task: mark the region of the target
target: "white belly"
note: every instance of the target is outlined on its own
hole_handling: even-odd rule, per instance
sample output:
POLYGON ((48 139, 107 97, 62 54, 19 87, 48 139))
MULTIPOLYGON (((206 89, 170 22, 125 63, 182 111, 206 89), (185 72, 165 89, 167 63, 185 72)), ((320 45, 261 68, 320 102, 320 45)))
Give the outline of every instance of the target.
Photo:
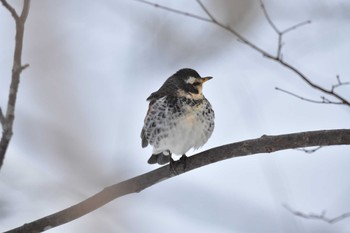
POLYGON ((211 135, 212 131, 211 123, 203 117, 202 113, 198 114, 192 113, 194 114, 187 114, 184 116, 177 119, 174 116, 173 122, 177 123, 171 128, 172 123, 164 127, 168 129, 164 133, 168 135, 159 141, 158 145, 154 145, 153 154, 161 153, 166 150, 170 150, 171 153, 178 155, 183 155, 192 148, 197 149, 204 145, 208 140, 211 135))

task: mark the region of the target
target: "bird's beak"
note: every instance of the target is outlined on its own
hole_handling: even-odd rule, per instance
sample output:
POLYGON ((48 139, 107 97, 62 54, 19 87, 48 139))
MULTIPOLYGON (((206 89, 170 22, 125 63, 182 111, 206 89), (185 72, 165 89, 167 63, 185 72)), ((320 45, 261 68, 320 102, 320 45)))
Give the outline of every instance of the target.
POLYGON ((203 83, 213 78, 214 77, 209 77, 211 76, 207 77, 203 77, 202 79, 202 83, 203 83))

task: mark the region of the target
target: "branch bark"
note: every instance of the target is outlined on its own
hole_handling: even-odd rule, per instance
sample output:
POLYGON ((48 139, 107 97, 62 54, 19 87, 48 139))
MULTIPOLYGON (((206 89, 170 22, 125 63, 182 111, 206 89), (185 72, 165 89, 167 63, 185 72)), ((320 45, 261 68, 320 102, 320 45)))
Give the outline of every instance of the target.
POLYGON ((179 162, 174 165, 173 169, 170 169, 169 165, 164 166, 152 171, 111 186, 107 187, 100 192, 85 200, 77 204, 58 212, 26 224, 17 228, 7 231, 7 233, 18 233, 41 232, 74 220, 104 205, 117 198, 128 194, 141 192, 143 190, 158 183, 178 175, 185 173, 194 169, 227 159, 244 156, 262 153, 269 153, 282 150, 308 147, 313 146, 350 145, 350 129, 339 129, 337 130, 326 130, 305 132, 274 136, 263 136, 259 138, 233 143, 210 149, 192 156, 186 160, 186 166, 179 162))
POLYGON ((0 123, 2 126, 3 127, 5 123, 5 118, 3 114, 1 107, 0 109, 0 123))
POLYGON ((6 0, 1 0, 1 2, 5 8, 9 10, 15 21, 16 25, 15 48, 13 62, 12 75, 7 106, 6 115, 1 114, 1 120, 3 131, 2 136, 0 142, 0 169, 2 167, 6 152, 13 134, 13 126, 15 115, 15 107, 20 79, 20 73, 29 65, 22 65, 22 50, 23 46, 24 26, 29 12, 30 0, 24 0, 23 7, 20 17, 12 6, 8 4, 6 0))

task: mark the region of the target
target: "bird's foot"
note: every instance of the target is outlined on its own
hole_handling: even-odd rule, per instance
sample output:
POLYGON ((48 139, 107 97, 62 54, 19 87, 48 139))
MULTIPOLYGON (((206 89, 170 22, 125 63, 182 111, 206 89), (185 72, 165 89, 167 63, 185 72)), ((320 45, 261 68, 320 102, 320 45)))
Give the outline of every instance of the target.
POLYGON ((185 170, 187 166, 187 161, 188 157, 184 154, 183 154, 179 161, 180 162, 181 162, 183 166, 183 170, 185 170))
POLYGON ((173 160, 173 159, 170 154, 170 159, 169 164, 170 172, 174 174, 174 175, 178 175, 178 172, 176 170, 176 166, 177 162, 173 160))
POLYGON ((173 160, 171 156, 170 159, 169 165, 170 169, 170 170, 173 174, 178 175, 179 173, 178 171, 179 167, 182 167, 182 171, 186 171, 185 170, 187 166, 187 158, 188 158, 184 153, 181 158, 177 161, 173 160), (181 165, 183 166, 178 166, 181 165))

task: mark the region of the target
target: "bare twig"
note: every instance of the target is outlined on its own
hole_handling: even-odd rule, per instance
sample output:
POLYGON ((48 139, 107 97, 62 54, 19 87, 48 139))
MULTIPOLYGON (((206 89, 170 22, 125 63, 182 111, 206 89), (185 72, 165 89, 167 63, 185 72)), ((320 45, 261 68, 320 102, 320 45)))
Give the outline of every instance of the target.
POLYGON ((262 0, 260 0, 260 5, 263 11, 265 17, 270 25, 277 34, 281 34, 280 30, 277 27, 271 19, 262 0))
POLYGON ((267 57, 273 59, 274 59, 274 56, 269 53, 256 45, 249 40, 233 29, 229 26, 227 26, 217 20, 213 16, 210 12, 200 0, 197 0, 198 3, 203 10, 211 20, 210 22, 224 29, 234 35, 239 39, 239 41, 248 46, 252 48, 260 53, 265 57, 267 57))
POLYGON ((342 85, 346 85, 348 83, 341 83, 338 76, 337 77, 338 81, 338 85, 333 85, 331 90, 328 90, 314 83, 297 69, 289 64, 283 61, 282 56, 282 48, 283 44, 282 39, 283 35, 296 29, 300 27, 311 23, 311 21, 309 20, 299 23, 281 31, 276 26, 271 19, 262 0, 260 0, 261 7, 264 13, 265 17, 270 25, 278 35, 278 43, 277 56, 276 54, 277 59, 274 59, 282 65, 298 74, 300 77, 312 87, 318 90, 334 97, 340 100, 341 102, 331 101, 324 97, 321 97, 322 101, 316 101, 304 98, 287 91, 279 89, 279 90, 292 95, 303 100, 315 103, 339 104, 342 104, 350 106, 350 102, 344 98, 334 92, 335 88, 342 85))
POLYGON ((194 14, 178 10, 168 7, 158 4, 154 3, 144 0, 134 0, 136 1, 150 5, 158 8, 161 9, 178 14, 186 16, 200 20, 208 22, 211 22, 211 20, 194 14))
POLYGON ((15 107, 20 79, 20 73, 29 65, 22 65, 22 53, 24 30, 24 26, 29 12, 30 0, 24 0, 23 7, 20 17, 16 12, 13 7, 8 4, 5 0, 0 0, 6 9, 8 9, 15 21, 16 25, 15 48, 13 62, 12 75, 6 112, 5 117, 3 114, 3 133, 0 142, 0 168, 2 166, 8 146, 12 136, 13 132, 12 130, 15 116, 15 107))
MULTIPOLYGON (((250 47, 261 54, 265 57, 269 59, 274 60, 282 66, 294 72, 295 73, 310 86, 328 95, 332 96, 340 101, 339 103, 334 101, 329 101, 329 103, 334 104, 341 104, 350 107, 350 101, 346 99, 340 95, 335 93, 334 89, 328 90, 314 83, 307 77, 295 67, 283 61, 282 56, 283 38, 282 40, 283 35, 289 32, 312 22, 309 20, 299 23, 288 28, 283 30, 279 30, 272 20, 267 11, 265 6, 261 0, 260 1, 265 16, 271 26, 278 35, 278 42, 276 55, 273 55, 261 48, 256 45, 236 31, 230 27, 225 25, 216 19, 213 15, 200 0, 196 0, 197 2, 209 18, 209 19, 196 15, 192 14, 179 10, 177 10, 147 1, 143 0, 136 0, 161 9, 173 12, 177 14, 183 15, 200 20, 211 23, 218 26, 236 36, 239 41, 250 47)), ((319 103, 317 100, 315 103, 319 103)))
POLYGON ((20 18, 22 24, 24 25, 25 22, 28 16, 29 12, 30 4, 30 0, 24 0, 24 4, 22 10, 20 18))
POLYGON ((207 15, 211 20, 213 22, 217 22, 217 21, 213 16, 204 5, 200 0, 196 0, 197 2, 207 15))
POLYGON ((181 15, 186 16, 192 18, 210 23, 212 23, 224 29, 234 35, 239 39, 239 41, 259 52, 264 56, 267 57, 274 58, 274 56, 265 51, 254 44, 234 30, 228 26, 226 26, 215 19, 212 14, 209 13, 209 12, 202 2, 200 2, 201 4, 200 5, 205 12, 209 18, 209 19, 193 14, 171 8, 158 4, 143 0, 134 0, 136 1, 144 3, 155 7, 181 15))
POLYGON ((0 122, 2 126, 3 128, 5 124, 5 118, 3 114, 1 107, 0 110, 0 122))
POLYGON ((322 213, 321 214, 317 214, 313 213, 306 214, 302 212, 293 210, 293 209, 286 204, 283 204, 283 205, 288 211, 297 216, 308 219, 312 219, 319 220, 332 224, 336 223, 350 217, 350 212, 348 212, 333 218, 326 217, 326 211, 322 211, 322 213))
POLYGON ((333 92, 336 88, 343 86, 348 85, 350 84, 350 82, 342 82, 340 79, 339 75, 336 76, 337 80, 337 84, 332 85, 331 91, 333 92))
POLYGON ((344 104, 341 102, 337 102, 331 101, 322 96, 321 95, 321 100, 315 100, 309 99, 293 93, 289 91, 276 87, 275 86, 275 90, 277 90, 293 96, 300 99, 304 101, 320 104, 344 104))
POLYGON ((313 23, 312 22, 311 20, 307 20, 302 22, 301 22, 295 25, 281 31, 281 34, 285 34, 298 28, 305 25, 313 23))
POLYGON ((268 13, 266 8, 263 2, 263 0, 260 0, 260 5, 264 14, 265 17, 269 24, 278 36, 277 53, 276 57, 280 60, 282 60, 282 56, 283 38, 284 34, 285 34, 302 26, 308 24, 312 22, 310 20, 302 22, 298 24, 292 26, 286 29, 281 31, 275 24, 272 20, 268 13))
POLYGON ((309 154, 313 153, 317 151, 323 147, 321 146, 319 146, 313 149, 298 148, 294 149, 297 150, 302 151, 309 154))
POLYGON ((8 4, 6 0, 1 0, 1 1, 3 5, 11 14, 16 21, 20 18, 19 17, 17 13, 14 8, 10 5, 8 4))
MULTIPOLYGON (((350 107, 350 102, 341 96, 330 90, 328 90, 314 83, 302 73, 296 68, 286 62, 279 60, 278 62, 282 65, 296 73, 296 74, 310 86, 320 91, 336 98, 339 100, 340 100, 341 104, 342 104, 346 105, 350 107)), ((333 102, 333 104, 338 104, 338 102, 333 102)))
POLYGON ((7 233, 32 232, 38 232, 58 226, 74 220, 91 212, 117 198, 128 194, 140 192, 149 187, 165 180, 198 168, 204 166, 227 159, 261 153, 268 153, 288 149, 316 146, 345 145, 350 145, 350 129, 341 129, 337 130, 328 130, 304 132, 298 133, 274 136, 264 136, 257 139, 248 140, 225 145, 208 150, 189 157, 186 161, 186 166, 180 162, 175 163, 172 169, 167 165, 147 173, 108 187, 91 197, 73 206, 53 214, 23 225, 23 226, 7 231, 7 233))

